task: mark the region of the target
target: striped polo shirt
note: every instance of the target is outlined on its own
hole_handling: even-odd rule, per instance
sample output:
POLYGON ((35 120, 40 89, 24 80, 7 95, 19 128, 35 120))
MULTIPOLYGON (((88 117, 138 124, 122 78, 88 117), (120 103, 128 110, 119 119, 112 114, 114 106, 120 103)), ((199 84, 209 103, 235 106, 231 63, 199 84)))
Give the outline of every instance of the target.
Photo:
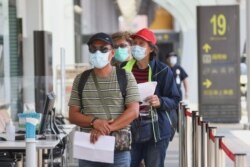
MULTIPOLYGON (((105 104, 109 109, 112 119, 116 118, 124 112, 124 100, 120 90, 119 85, 117 78, 115 67, 113 67, 111 75, 107 77, 100 77, 96 76, 98 84, 99 84, 100 90, 105 97, 102 97, 105 104)), ((105 111, 103 107, 94 82, 92 75, 90 74, 84 87, 82 94, 82 100, 84 108, 82 111, 83 114, 90 115, 103 119, 108 119, 105 111)), ((127 91, 125 99, 125 105, 133 102, 140 102, 140 97, 136 81, 132 73, 126 72, 128 82, 126 91, 127 91)), ((81 74, 76 76, 76 77, 73 83, 72 91, 71 92, 71 96, 68 105, 71 106, 80 106, 80 100, 78 96, 78 86, 81 74)))

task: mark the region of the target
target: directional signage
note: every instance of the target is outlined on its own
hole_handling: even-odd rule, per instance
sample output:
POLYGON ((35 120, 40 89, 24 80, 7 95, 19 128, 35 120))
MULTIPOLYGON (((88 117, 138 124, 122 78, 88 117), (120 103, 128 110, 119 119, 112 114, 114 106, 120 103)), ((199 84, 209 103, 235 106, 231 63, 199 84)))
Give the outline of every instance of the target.
POLYGON ((198 69, 199 101, 199 109, 204 119, 215 122, 239 122, 240 118, 240 85, 239 81, 240 75, 239 66, 240 62, 239 39, 239 5, 234 5, 232 6, 203 6, 197 7, 197 18, 198 52, 198 69))

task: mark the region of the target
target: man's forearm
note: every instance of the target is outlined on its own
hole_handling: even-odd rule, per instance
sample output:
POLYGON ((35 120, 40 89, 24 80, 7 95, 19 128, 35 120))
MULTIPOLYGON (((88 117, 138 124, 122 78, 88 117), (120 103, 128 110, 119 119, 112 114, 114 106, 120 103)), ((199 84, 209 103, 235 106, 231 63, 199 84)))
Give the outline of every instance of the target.
POLYGON ((72 123, 77 125, 81 127, 89 127, 92 120, 93 120, 93 116, 85 115, 82 114, 82 113, 75 111, 70 111, 69 114, 69 121, 72 123))
POLYGON ((139 104, 137 103, 135 104, 134 104, 130 107, 125 110, 124 113, 114 120, 115 121, 111 123, 110 128, 111 131, 115 131, 123 128, 130 124, 134 119, 138 117, 139 113, 139 104))

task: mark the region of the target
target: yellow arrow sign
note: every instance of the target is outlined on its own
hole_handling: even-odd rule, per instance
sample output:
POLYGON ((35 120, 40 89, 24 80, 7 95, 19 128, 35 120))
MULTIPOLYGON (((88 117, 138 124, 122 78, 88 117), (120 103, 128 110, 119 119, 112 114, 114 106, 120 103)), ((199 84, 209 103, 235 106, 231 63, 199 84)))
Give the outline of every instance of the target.
POLYGON ((202 48, 207 54, 208 52, 211 48, 211 46, 207 43, 205 43, 202 48))
POLYGON ((209 79, 207 79, 203 82, 203 86, 205 86, 207 88, 211 87, 212 83, 209 79))

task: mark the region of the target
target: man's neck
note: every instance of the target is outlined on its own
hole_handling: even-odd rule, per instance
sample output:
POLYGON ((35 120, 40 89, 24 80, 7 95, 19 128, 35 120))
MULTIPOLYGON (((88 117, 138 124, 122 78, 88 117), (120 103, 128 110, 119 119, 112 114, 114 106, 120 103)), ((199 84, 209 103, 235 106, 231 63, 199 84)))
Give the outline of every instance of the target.
POLYGON ((172 68, 177 64, 171 64, 170 67, 172 68))
POLYGON ((102 69, 94 68, 94 73, 95 71, 96 76, 101 77, 105 77, 109 76, 112 72, 112 68, 111 64, 106 65, 103 69, 102 67, 102 69))
POLYGON ((146 69, 148 67, 149 61, 149 57, 145 57, 145 58, 139 61, 137 61, 137 65, 139 69, 146 69))
POLYGON ((171 68, 175 65, 173 65, 170 63, 165 63, 171 68))

